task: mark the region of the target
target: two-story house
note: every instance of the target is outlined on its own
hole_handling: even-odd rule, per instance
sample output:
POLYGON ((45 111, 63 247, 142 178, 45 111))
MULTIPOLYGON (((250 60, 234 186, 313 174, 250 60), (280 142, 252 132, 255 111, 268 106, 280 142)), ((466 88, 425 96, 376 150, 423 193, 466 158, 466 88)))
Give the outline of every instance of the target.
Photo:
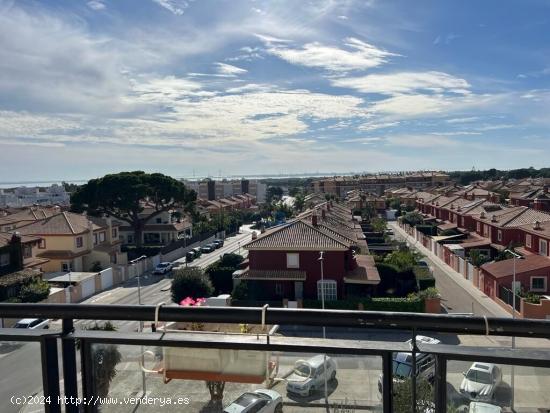
POLYGON ((41 237, 37 257, 50 259, 42 267, 45 272, 74 271, 87 271, 94 262, 88 258, 94 247, 93 240, 94 233, 102 228, 93 223, 87 216, 68 212, 63 212, 16 229, 23 235, 41 237))
POLYGON ((49 260, 37 257, 37 248, 41 241, 40 237, 21 235, 18 233, 0 233, 0 276, 22 270, 26 268, 34 268, 38 269, 44 264, 49 260))
POLYGON ((6 232, 13 231, 17 228, 37 221, 48 217, 60 212, 61 211, 59 207, 27 207, 29 208, 18 209, 10 213, 0 217, 0 232, 6 232))
POLYGON ((233 277, 236 282, 246 281, 259 299, 279 299, 284 298, 292 300, 307 299, 320 299, 323 294, 326 300, 335 300, 358 294, 365 295, 381 281, 371 256, 356 254, 355 242, 327 226, 319 223, 317 215, 312 215, 311 222, 299 219, 265 231, 243 247, 248 250, 249 267, 234 273, 233 277))

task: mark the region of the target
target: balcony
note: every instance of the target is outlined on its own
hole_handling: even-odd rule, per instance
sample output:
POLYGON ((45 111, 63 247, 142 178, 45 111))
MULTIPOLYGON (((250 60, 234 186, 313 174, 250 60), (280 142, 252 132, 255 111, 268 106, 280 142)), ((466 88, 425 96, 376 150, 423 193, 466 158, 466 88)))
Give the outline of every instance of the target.
POLYGON ((283 398, 275 400, 285 412, 449 412, 466 411, 472 400, 498 405, 502 412, 542 412, 550 406, 550 353, 546 339, 550 338, 550 320, 519 320, 446 315, 352 311, 326 311, 270 308, 141 306, 129 305, 80 305, 0 304, 0 318, 38 318, 55 320, 49 329, 38 330, 15 328, 0 329, 0 367, 3 392, 8 388, 17 389, 16 400, 2 393, 0 411, 25 411, 108 412, 159 411, 220 412, 241 395, 262 388, 274 391, 283 398), (496 379, 494 388, 475 386, 474 379, 464 391, 464 371, 469 378, 471 363, 484 363, 496 379), (21 377, 25 371, 43 386, 34 396, 39 406, 14 406, 14 402, 29 394, 21 377), (79 329, 86 320, 122 320, 118 332, 79 329), (505 337, 514 337, 522 343, 532 341, 536 347, 508 348, 505 337), (164 330, 166 321, 194 327, 189 331, 164 330), (28 360, 20 365, 14 364, 13 356, 27 350, 28 360), (477 346, 460 344, 458 337, 475 337, 467 343, 482 343, 477 346), (419 373, 407 379, 403 366, 419 373), (138 322, 145 322, 145 332, 136 332, 138 322), (323 365, 330 374, 318 376, 323 365), (441 342, 426 340, 424 336, 437 337, 441 342), (321 338, 321 326, 326 327, 326 338, 321 338), (217 326, 218 332, 208 332, 209 327, 217 326), (42 394, 49 401, 40 406, 42 394), (484 345, 488 336, 493 346, 484 345))

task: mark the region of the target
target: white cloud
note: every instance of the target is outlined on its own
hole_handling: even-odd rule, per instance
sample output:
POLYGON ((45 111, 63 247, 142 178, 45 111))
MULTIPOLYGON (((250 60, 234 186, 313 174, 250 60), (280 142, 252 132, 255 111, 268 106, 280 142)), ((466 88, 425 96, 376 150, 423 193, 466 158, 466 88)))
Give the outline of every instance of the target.
POLYGON ((477 117, 462 117, 460 118, 455 118, 446 120, 447 123, 455 124, 456 123, 466 123, 475 122, 479 120, 481 118, 477 117))
POLYGON ((421 91, 435 93, 450 92, 460 94, 467 94, 470 87, 469 83, 463 79, 455 77, 446 73, 434 71, 426 72, 404 72, 385 74, 373 74, 361 77, 353 77, 332 79, 332 85, 339 87, 352 88, 364 93, 374 93, 390 95, 413 93, 421 91))
POLYGON ((421 135, 398 135, 394 136, 386 137, 386 142, 391 145, 403 147, 416 148, 429 148, 436 149, 444 147, 454 147, 459 145, 459 143, 445 136, 421 135))
POLYGON ((360 130, 369 131, 380 129, 388 128, 390 127, 397 126, 401 123, 396 121, 394 122, 367 122, 360 125, 358 129, 360 130))
POLYGON ((346 143, 356 143, 367 144, 371 144, 384 140, 380 137, 365 137, 361 138, 351 138, 342 140, 341 142, 346 143))
POLYGON ((97 11, 102 10, 106 8, 105 4, 100 1, 94 0, 92 0, 87 2, 87 6, 92 9, 97 11))
POLYGON ((391 53, 355 38, 346 38, 344 44, 349 50, 342 49, 337 47, 324 45, 318 42, 308 43, 301 48, 293 48, 283 45, 269 46, 267 50, 270 54, 274 55, 292 64, 309 67, 320 68, 335 72, 343 72, 355 70, 363 70, 375 67, 387 62, 387 58, 396 54, 391 53))
POLYGON ((157 4, 173 13, 175 15, 183 15, 184 11, 189 6, 189 2, 184 0, 152 0, 157 4))
POLYGON ((217 72, 221 74, 228 75, 234 75, 243 74, 249 72, 245 69, 243 69, 233 65, 218 62, 218 63, 215 64, 217 68, 217 72))

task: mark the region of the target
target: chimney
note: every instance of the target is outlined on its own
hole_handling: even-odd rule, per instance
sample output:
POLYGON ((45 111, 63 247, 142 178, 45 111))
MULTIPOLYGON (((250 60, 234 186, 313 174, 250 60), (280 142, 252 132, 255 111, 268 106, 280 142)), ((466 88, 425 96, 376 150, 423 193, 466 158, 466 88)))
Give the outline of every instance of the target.
POLYGON ((453 210, 455 209, 454 204, 451 204, 450 209, 453 210))
POLYGON ((329 203, 327 203, 327 209, 329 212, 331 208, 331 204, 329 203))
POLYGON ((258 239, 257 238, 257 233, 258 232, 254 231, 252 233, 252 240, 258 239))
POLYGON ((314 212, 312 216, 312 224, 315 228, 318 224, 317 219, 317 216, 315 212, 314 212))
POLYGON ((325 209, 322 209, 321 212, 322 219, 325 220, 326 218, 326 213, 325 209))
POLYGON ((14 232, 10 240, 10 244, 12 245, 11 254, 12 265, 16 262, 16 271, 22 270, 24 265, 23 254, 23 247, 21 241, 21 237, 19 232, 14 232))
POLYGON ((495 214, 494 213, 491 217, 491 222, 497 222, 497 219, 495 214))
POLYGON ((481 220, 482 219, 485 219, 486 217, 485 213, 483 210, 480 215, 481 220))
POLYGON ((541 230, 542 229, 541 224, 541 222, 537 220, 538 221, 535 221, 533 225, 533 229, 537 230, 541 230))
POLYGON ((261 234, 265 233, 265 226, 262 225, 260 229, 261 234))

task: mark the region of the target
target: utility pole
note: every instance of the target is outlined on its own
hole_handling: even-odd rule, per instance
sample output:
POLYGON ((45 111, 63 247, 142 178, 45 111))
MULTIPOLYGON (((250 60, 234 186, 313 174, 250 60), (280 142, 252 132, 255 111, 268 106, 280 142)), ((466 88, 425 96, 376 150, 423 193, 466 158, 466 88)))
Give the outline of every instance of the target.
MULTIPOLYGON (((324 271, 324 251, 320 251, 319 259, 321 268, 321 297, 322 309, 325 310, 325 294, 324 271)), ((327 379, 326 358, 326 353, 323 356, 323 361, 324 389, 325 403, 328 408, 328 383, 327 379)), ((322 327, 323 335, 323 339, 326 339, 326 327, 324 326, 322 327)))
MULTIPOLYGON (((515 320, 516 306, 516 259, 522 259, 523 257, 512 250, 506 249, 505 252, 507 252, 513 256, 513 268, 512 291, 513 295, 512 300, 512 319, 515 320)), ((514 386, 515 378, 515 365, 512 364, 511 369, 511 408, 514 412, 514 398, 515 390, 514 386)), ((512 336, 512 349, 516 348, 515 347, 515 336, 512 336)))

